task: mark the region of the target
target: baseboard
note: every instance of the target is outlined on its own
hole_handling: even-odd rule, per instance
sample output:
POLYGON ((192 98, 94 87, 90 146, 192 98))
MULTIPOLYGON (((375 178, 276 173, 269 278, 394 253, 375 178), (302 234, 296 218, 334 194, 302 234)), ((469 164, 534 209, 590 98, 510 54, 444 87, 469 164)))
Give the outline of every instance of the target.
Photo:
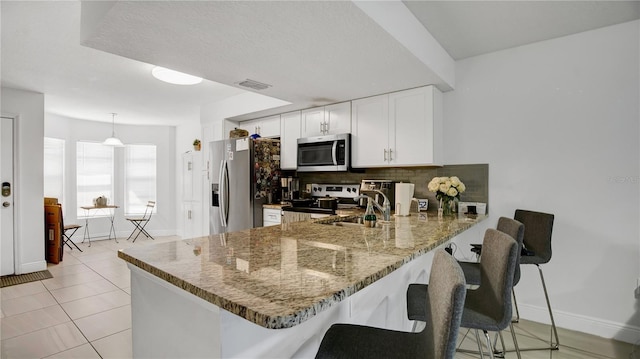
POLYGON ((24 274, 36 272, 46 270, 47 268, 47 264, 46 260, 42 260, 40 261, 20 264, 19 268, 20 272, 15 274, 24 274))
MULTIPOLYGON (((159 236, 169 236, 176 235, 176 230, 153 230, 148 232, 154 237, 159 236)), ((108 231, 103 233, 91 233, 91 241, 106 240, 109 236, 108 231)), ((129 237, 132 231, 116 231, 116 238, 120 239, 129 237)), ((82 234, 78 235, 77 232, 72 238, 73 243, 79 243, 83 241, 82 234)), ((145 236, 141 234, 138 239, 145 236)))
MULTIPOLYGON (((637 343, 640 339, 640 327, 624 323, 619 323, 601 319, 555 310, 553 310, 554 319, 557 327, 585 333, 633 344, 637 343)), ((530 305, 518 303, 520 318, 546 324, 551 324, 548 311, 546 307, 538 307, 530 305)))

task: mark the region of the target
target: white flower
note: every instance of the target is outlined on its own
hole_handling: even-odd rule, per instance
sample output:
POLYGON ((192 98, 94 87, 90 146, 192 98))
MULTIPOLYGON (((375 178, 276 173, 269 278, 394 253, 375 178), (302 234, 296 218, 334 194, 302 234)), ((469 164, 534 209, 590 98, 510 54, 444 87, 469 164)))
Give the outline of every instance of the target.
POLYGON ((445 181, 445 183, 441 183, 439 186, 439 191, 444 192, 442 193, 447 193, 447 191, 451 188, 450 183, 448 185, 445 181))
POLYGON ((450 177, 450 179, 451 182, 454 187, 458 187, 461 182, 457 176, 454 176, 450 177))
POLYGON ((458 192, 455 187, 451 187, 446 193, 448 196, 453 197, 457 196, 458 194, 458 192))
POLYGON ((457 187, 458 192, 461 193, 465 191, 466 189, 466 185, 465 187, 464 183, 460 182, 460 183, 457 187))
POLYGON ((431 192, 436 192, 439 188, 439 186, 440 182, 439 177, 435 177, 429 182, 428 186, 428 190, 431 192))

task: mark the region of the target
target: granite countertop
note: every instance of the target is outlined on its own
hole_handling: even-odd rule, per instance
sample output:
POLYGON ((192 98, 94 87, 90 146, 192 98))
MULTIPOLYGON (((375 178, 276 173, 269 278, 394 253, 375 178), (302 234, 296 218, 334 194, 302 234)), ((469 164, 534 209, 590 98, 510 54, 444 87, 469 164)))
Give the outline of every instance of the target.
POLYGON ((265 204, 264 203, 263 208, 274 209, 282 209, 282 207, 290 206, 287 204, 277 204, 273 203, 275 204, 265 204))
POLYGON ((311 318, 316 314, 380 279, 415 258, 431 250, 482 220, 486 217, 468 218, 463 216, 438 219, 436 214, 428 212, 404 217, 394 217, 390 223, 382 225, 378 220, 379 228, 367 228, 351 225, 338 226, 324 223, 349 220, 349 216, 334 216, 315 220, 251 229, 230 233, 124 249, 118 252, 119 257, 151 274, 228 311, 266 328, 276 329, 292 327, 311 318))

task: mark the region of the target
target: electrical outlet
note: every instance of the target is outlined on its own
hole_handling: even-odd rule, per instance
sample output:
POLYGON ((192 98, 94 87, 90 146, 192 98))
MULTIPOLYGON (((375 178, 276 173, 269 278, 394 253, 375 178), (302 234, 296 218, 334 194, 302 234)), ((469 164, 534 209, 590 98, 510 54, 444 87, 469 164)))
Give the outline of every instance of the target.
POLYGON ((640 278, 637 279, 636 288, 634 292, 634 295, 636 299, 640 299, 640 278))

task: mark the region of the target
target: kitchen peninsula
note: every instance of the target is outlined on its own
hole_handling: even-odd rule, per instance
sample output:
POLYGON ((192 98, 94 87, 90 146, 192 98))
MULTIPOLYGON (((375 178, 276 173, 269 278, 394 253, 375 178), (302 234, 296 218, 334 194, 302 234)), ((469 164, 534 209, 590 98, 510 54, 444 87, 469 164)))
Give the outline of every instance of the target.
POLYGON ((368 228, 348 222, 353 218, 336 216, 316 220, 253 229, 187 240, 156 244, 119 250, 118 256, 128 262, 131 274, 133 357, 240 357, 244 358, 289 357, 313 357, 326 330, 335 322, 349 322, 409 331, 410 324, 406 318, 405 291, 410 282, 426 282, 432 256, 429 252, 485 218, 460 216, 441 219, 429 212, 394 218, 387 224, 378 223, 377 228, 368 228))

